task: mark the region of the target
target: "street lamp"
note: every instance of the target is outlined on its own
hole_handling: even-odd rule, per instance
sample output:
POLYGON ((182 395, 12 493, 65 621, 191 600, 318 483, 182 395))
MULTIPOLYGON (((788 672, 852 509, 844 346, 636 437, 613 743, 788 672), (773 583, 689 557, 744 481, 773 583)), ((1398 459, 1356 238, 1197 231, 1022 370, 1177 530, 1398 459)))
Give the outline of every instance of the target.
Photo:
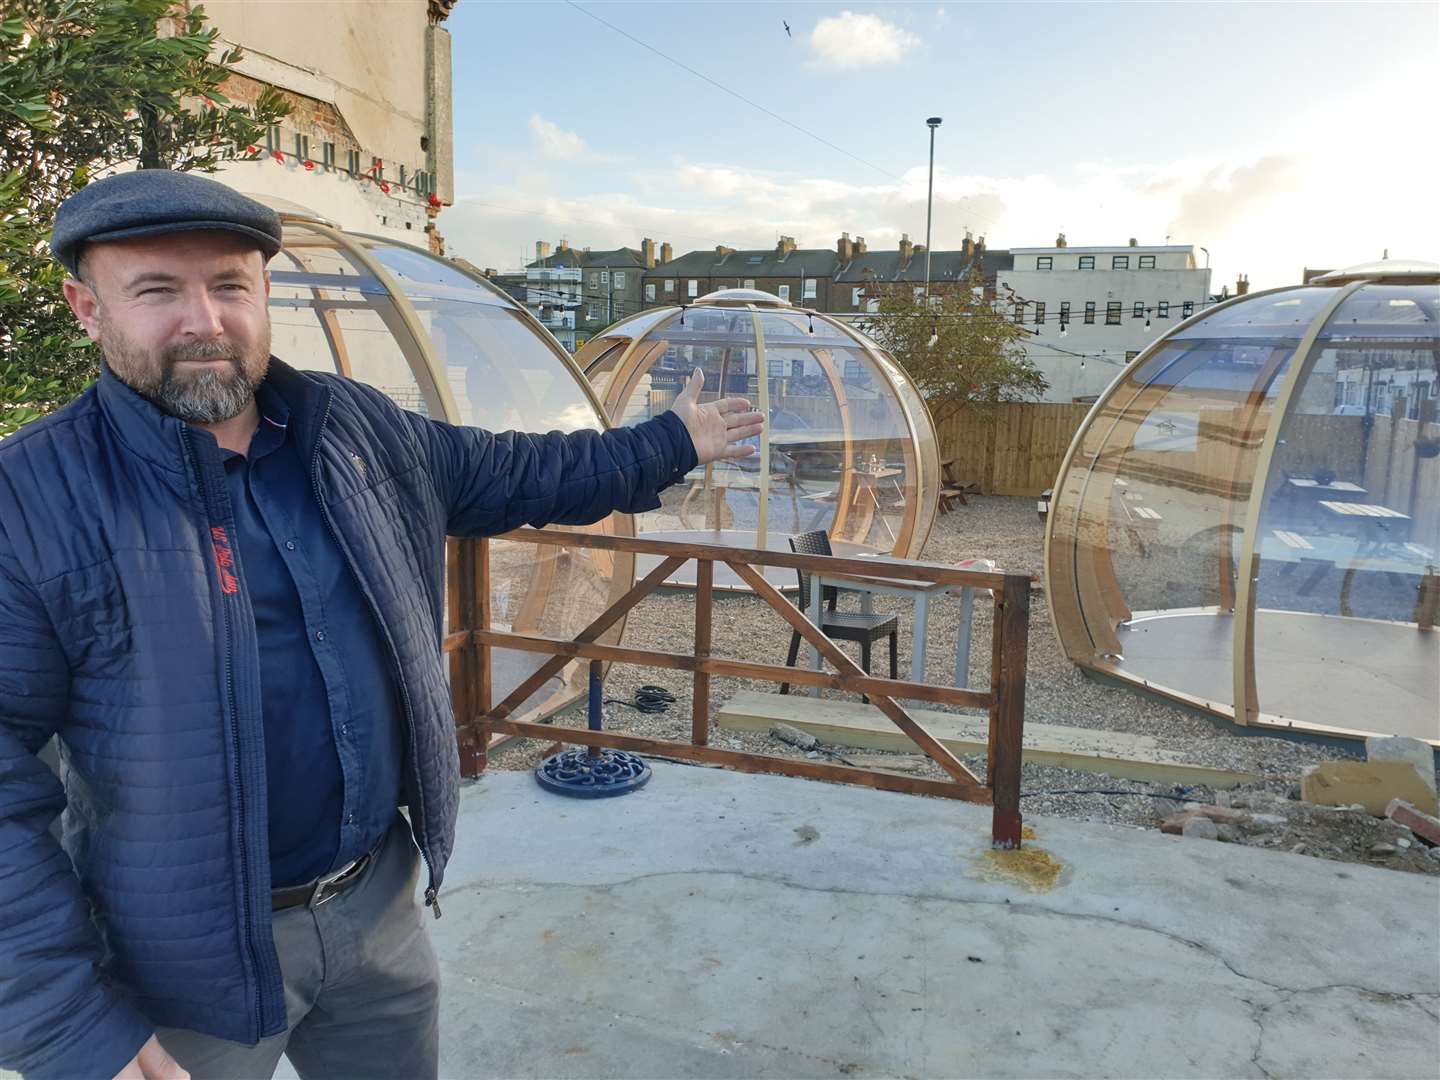
POLYGON ((925 282, 924 287, 925 295, 928 302, 931 267, 931 224, 933 204, 933 182, 935 131, 942 124, 942 117, 929 117, 926 121, 930 131, 930 144, 929 177, 927 196, 927 217, 925 263, 925 282))

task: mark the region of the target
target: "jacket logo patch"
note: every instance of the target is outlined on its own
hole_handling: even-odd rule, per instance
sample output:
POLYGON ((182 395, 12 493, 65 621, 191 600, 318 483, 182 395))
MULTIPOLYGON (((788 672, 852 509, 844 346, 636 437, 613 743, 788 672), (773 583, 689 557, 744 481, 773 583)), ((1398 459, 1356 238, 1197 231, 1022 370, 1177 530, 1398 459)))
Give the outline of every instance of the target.
POLYGON ((349 455, 350 459, 362 477, 367 477, 368 472, 366 462, 359 454, 351 452, 349 455))
POLYGON ((212 545, 222 593, 229 595, 238 593, 238 582, 231 570, 234 561, 231 546, 226 531, 221 527, 212 527, 211 532, 212 545))

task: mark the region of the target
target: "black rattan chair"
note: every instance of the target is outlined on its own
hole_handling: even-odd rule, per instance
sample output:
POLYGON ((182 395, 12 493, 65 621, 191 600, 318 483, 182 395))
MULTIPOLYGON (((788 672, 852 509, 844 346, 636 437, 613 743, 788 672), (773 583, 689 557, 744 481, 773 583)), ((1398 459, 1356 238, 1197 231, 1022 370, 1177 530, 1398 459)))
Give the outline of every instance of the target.
MULTIPOLYGON (((896 615, 837 611, 838 589, 827 585, 822 592, 822 631, 831 639, 859 642, 862 654, 862 669, 870 675, 872 646, 878 640, 889 637, 890 679, 898 678, 898 619, 896 615)), ((796 554, 832 555, 828 533, 823 529, 791 537, 788 544, 796 554)), ((801 611, 808 614, 811 598, 811 575, 797 569, 799 584, 798 602, 801 611)), ((798 631, 793 631, 786 666, 795 667, 802 638, 798 631)), ((780 694, 788 694, 790 683, 783 683, 780 689, 780 694)), ((862 701, 868 702, 868 697, 862 696, 862 701)))

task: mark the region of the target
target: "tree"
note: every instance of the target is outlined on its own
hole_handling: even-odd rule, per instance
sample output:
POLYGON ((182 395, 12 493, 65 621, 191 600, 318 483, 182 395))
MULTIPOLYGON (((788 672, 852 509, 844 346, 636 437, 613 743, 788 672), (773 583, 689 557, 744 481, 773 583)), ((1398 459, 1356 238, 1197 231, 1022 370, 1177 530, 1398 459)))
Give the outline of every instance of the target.
POLYGON ((264 127, 286 114, 290 107, 276 91, 268 88, 251 108, 231 103, 220 89, 241 53, 233 48, 211 58, 219 31, 206 27, 203 8, 177 9, 171 0, 0 0, 0 436, 70 400, 98 375, 98 355, 73 320, 60 289, 67 274, 50 256, 48 237, 58 205, 98 174, 122 166, 214 171, 222 161, 248 156, 264 127))
POLYGON ((1005 319, 983 295, 982 281, 974 275, 962 282, 931 283, 929 298, 915 295, 914 283, 873 283, 865 289, 867 298, 876 301, 875 317, 860 321, 864 331, 899 362, 925 398, 937 424, 966 409, 997 403, 1038 397, 1048 386, 1046 379, 1026 357, 1019 343, 1029 336, 1024 328, 1005 319))

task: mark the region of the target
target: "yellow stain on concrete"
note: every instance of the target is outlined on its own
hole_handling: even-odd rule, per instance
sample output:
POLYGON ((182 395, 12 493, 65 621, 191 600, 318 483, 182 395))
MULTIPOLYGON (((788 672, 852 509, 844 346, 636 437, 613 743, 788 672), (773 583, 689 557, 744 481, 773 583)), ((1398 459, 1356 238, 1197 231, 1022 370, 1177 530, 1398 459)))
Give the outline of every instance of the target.
POLYGON ((1031 846, 1011 850, 987 849, 977 863, 977 869, 981 878, 1017 885, 1033 892, 1047 892, 1055 888, 1066 866, 1041 848, 1031 846))
POLYGON ((1025 824, 1022 828, 1021 834, 1022 840, 1033 840, 1037 838, 1037 835, 1032 827, 1025 824))

